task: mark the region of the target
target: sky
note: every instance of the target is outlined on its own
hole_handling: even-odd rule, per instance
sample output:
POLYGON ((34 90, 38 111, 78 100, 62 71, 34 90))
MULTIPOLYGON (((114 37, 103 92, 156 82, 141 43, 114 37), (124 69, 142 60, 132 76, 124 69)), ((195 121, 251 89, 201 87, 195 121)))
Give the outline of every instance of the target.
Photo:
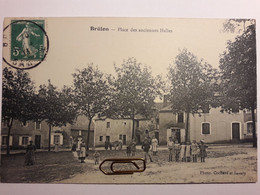
MULTIPOLYGON (((72 85, 73 78, 72 75, 77 69, 81 69, 92 63, 97 66, 103 73, 114 74, 114 64, 120 66, 122 62, 130 57, 136 58, 139 62, 152 68, 153 75, 161 74, 166 77, 169 64, 174 65, 174 59, 181 49, 186 48, 200 59, 202 58, 214 67, 217 68, 219 64, 219 56, 225 50, 227 40, 233 40, 234 34, 222 32, 222 25, 225 20, 221 19, 188 19, 158 18, 45 18, 46 25, 45 29, 49 39, 49 50, 45 60, 38 66, 29 70, 28 71, 36 85, 46 84, 49 78, 52 83, 60 88, 64 85, 72 85), (94 28, 105 28, 110 30, 104 31, 90 30, 94 28)), ((7 20, 4 25, 8 24, 7 20)))

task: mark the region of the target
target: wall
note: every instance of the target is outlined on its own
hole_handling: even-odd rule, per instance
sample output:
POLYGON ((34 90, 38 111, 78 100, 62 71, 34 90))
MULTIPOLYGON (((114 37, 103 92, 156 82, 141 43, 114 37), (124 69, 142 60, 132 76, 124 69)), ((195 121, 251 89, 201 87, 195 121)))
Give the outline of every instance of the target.
POLYGON ((119 139, 119 134, 126 135, 126 144, 128 144, 131 142, 132 138, 132 120, 128 119, 111 119, 107 118, 105 119, 96 119, 95 121, 94 138, 95 146, 104 146, 106 138, 106 136, 110 136, 110 142, 118 141, 119 139), (110 128, 107 128, 107 122, 110 122, 110 128), (100 140, 100 136, 103 136, 103 140, 101 142, 100 140))
POLYGON ((243 121, 244 121, 244 116, 242 110, 237 113, 231 113, 231 114, 224 112, 225 113, 220 112, 220 108, 212 108, 209 113, 200 115, 196 114, 194 116, 190 117, 190 123, 191 141, 194 140, 199 141, 203 138, 206 142, 210 142, 227 141, 232 140, 232 122, 236 122, 240 124, 240 139, 244 139, 244 135, 246 131, 243 121), (202 134, 202 123, 203 123, 207 121, 210 125, 210 134, 202 134))

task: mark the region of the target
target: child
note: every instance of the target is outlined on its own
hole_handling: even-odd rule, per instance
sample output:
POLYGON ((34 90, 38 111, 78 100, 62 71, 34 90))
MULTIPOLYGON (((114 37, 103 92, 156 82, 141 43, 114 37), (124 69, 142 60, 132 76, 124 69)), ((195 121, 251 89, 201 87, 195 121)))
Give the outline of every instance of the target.
POLYGON ((191 146, 190 142, 187 142, 185 155, 187 163, 188 162, 192 161, 191 160, 191 146))
POLYGON ((145 154, 145 162, 147 162, 147 155, 150 159, 150 162, 154 162, 153 161, 149 153, 150 148, 150 144, 149 139, 145 138, 145 139, 142 145, 142 149, 144 150, 145 154))
POLYGON ((128 145, 126 150, 127 156, 130 156, 131 154, 131 149, 132 145, 130 145, 132 144, 128 145))
POLYGON ((182 143, 181 146, 180 155, 180 159, 182 162, 186 162, 186 156, 185 155, 186 151, 186 147, 185 143, 182 143))
POLYGON ((198 146, 195 140, 194 139, 191 145, 191 152, 193 160, 193 162, 197 162, 198 150, 198 146))
POLYGON ((174 143, 172 137, 169 137, 169 139, 167 143, 167 144, 169 151, 169 162, 173 161, 172 158, 173 154, 174 150, 173 152, 174 148, 174 143))
POLYGON ((98 164, 99 164, 99 160, 100 154, 99 152, 95 151, 93 155, 94 157, 95 165, 98 164))
POLYGON ((175 159, 176 162, 179 162, 179 158, 181 147, 181 145, 179 144, 177 140, 176 140, 174 145, 175 159))
POLYGON ((205 146, 205 141, 203 140, 199 141, 202 143, 199 145, 200 152, 201 162, 205 162, 205 157, 207 156, 206 149, 207 148, 209 147, 206 145, 205 146))
POLYGON ((132 151, 132 156, 135 156, 136 148, 136 143, 134 139, 133 138, 130 148, 130 154, 132 151))

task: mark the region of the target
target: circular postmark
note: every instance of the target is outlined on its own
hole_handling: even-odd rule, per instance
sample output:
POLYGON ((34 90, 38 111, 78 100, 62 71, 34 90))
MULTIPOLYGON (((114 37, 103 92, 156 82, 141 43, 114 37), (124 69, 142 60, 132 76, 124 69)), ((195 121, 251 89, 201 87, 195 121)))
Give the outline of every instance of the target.
POLYGON ((10 24, 5 27, 3 33, 3 61, 10 66, 17 69, 30 69, 35 67, 39 65, 43 61, 44 61, 47 55, 49 48, 49 40, 47 34, 45 30, 45 20, 38 20, 11 20, 10 24))

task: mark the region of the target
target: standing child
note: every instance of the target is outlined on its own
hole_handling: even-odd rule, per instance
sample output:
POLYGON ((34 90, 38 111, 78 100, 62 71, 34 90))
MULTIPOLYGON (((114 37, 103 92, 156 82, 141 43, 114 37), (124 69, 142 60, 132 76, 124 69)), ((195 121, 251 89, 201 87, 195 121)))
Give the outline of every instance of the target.
POLYGON ((99 160, 100 154, 99 152, 95 151, 93 155, 94 157, 95 165, 98 164, 99 164, 99 160))
POLYGON ((154 135, 151 142, 152 144, 153 157, 154 155, 155 157, 158 151, 158 141, 155 137, 154 135))
POLYGON ((199 145, 200 152, 201 162, 205 162, 205 157, 207 156, 206 149, 207 148, 209 147, 206 145, 205 146, 205 141, 203 140, 199 141, 202 143, 199 145))
POLYGON ((169 151, 169 162, 174 161, 172 159, 174 147, 174 143, 172 137, 169 137, 169 139, 167 143, 167 144, 169 151))
POLYGON ((198 146, 195 140, 194 139, 191 145, 191 152, 193 160, 193 162, 197 162, 198 150, 198 146))
POLYGON ((150 143, 148 139, 146 137, 142 145, 142 149, 144 150, 145 154, 145 162, 147 162, 147 155, 150 159, 150 162, 154 162, 153 161, 149 153, 150 147, 150 143))
POLYGON ((132 153, 132 156, 135 156, 136 148, 136 143, 134 139, 133 139, 131 144, 130 145, 130 153, 132 153))
POLYGON ((179 144, 177 140, 176 140, 174 145, 175 159, 176 162, 179 162, 179 158, 181 147, 181 145, 179 144))
POLYGON ((186 151, 186 147, 185 143, 181 143, 180 157, 180 161, 185 162, 186 162, 185 151, 186 151))
POLYGON ((187 142, 185 156, 186 158, 186 162, 190 162, 191 160, 191 146, 190 142, 187 142))

